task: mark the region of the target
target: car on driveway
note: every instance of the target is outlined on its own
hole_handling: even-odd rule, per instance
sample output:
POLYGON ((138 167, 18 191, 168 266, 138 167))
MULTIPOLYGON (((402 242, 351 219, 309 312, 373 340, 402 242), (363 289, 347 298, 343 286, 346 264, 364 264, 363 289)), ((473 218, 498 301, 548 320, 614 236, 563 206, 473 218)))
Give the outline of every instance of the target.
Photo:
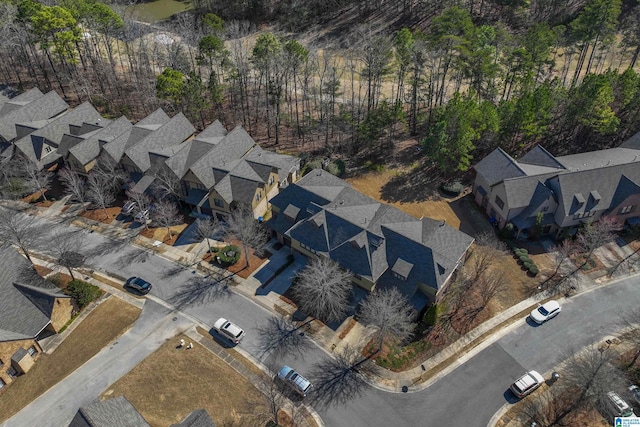
POLYGON ((640 404, 640 387, 636 385, 630 385, 628 388, 628 390, 636 402, 636 403, 640 404))
POLYGON ((561 308, 558 302, 554 300, 551 300, 541 305, 540 305, 530 313, 530 317, 536 324, 541 324, 552 318, 556 316, 561 312, 561 308))
POLYGON ((521 377, 516 380, 510 387, 510 389, 516 397, 521 398, 529 394, 539 387, 544 381, 544 378, 536 371, 529 371, 521 377))
POLYGON ((138 291, 143 294, 147 294, 152 289, 152 285, 148 282, 138 277, 129 277, 125 283, 124 287, 134 289, 138 291))
POLYGON ((127 201, 124 205, 121 211, 121 214, 125 215, 129 215, 133 212, 137 205, 138 204, 134 201, 127 201))
POLYGON ((214 324, 213 329, 220 334, 235 344, 238 344, 244 336, 245 332, 239 327, 233 323, 224 318, 219 318, 214 324))
POLYGON ((286 384, 290 387, 297 393, 303 397, 306 397, 313 387, 313 385, 304 377, 298 373, 292 368, 285 365, 279 371, 276 376, 276 378, 286 384))

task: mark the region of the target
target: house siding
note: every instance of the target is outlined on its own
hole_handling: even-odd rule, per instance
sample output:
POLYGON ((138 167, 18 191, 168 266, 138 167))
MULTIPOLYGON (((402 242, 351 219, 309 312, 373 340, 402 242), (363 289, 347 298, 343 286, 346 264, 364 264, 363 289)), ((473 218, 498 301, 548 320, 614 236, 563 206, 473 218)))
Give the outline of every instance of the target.
POLYGON ((0 368, 0 377, 8 386, 14 379, 6 373, 13 366, 18 372, 25 373, 33 366, 34 361, 43 351, 35 339, 24 339, 26 340, 5 341, 0 343, 0 360, 4 363, 0 368), (20 349, 26 350, 32 346, 35 347, 37 351, 33 358, 27 353, 18 367, 16 363, 12 363, 11 358, 14 353, 20 349))

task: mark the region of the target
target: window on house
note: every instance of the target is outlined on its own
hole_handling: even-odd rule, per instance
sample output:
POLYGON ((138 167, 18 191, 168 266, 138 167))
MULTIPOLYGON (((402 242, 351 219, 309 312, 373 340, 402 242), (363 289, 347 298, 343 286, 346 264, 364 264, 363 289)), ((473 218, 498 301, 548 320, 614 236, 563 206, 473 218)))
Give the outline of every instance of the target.
POLYGON ((504 207, 504 203, 499 196, 496 195, 495 198, 495 202, 496 206, 497 206, 501 209, 505 208, 504 207))
POLYGON ((403 276, 399 274, 394 272, 393 275, 396 278, 403 281, 406 281, 406 278, 403 276))
POLYGON ((543 212, 547 212, 549 208, 548 206, 544 206, 541 210, 543 212))
POLYGON ((45 146, 45 151, 46 153, 50 153, 52 150, 52 148, 50 146, 46 145, 45 146))
POLYGON ((215 206, 220 207, 224 207, 224 201, 220 199, 214 198, 214 202, 215 206))
POLYGON ((206 187, 202 184, 200 183, 188 182, 188 185, 190 189, 206 190, 206 187))
POLYGON ((274 176, 271 176, 269 179, 268 185, 271 186, 274 182, 274 176))
POLYGON ((260 201, 262 196, 261 193, 257 193, 255 197, 256 202, 260 201))
POLYGON ((37 352, 36 348, 33 346, 31 346, 27 351, 30 356, 34 356, 37 352))
POLYGON ((0 381, 0 389, 2 389, 6 384, 1 378, 0 381))
POLYGON ((621 208, 618 213, 620 214, 624 214, 629 213, 634 211, 635 206, 633 205, 629 205, 621 208))
POLYGON ((11 377, 16 377, 18 375, 18 371, 12 367, 11 367, 5 372, 11 377))
POLYGON ((4 361, 3 363, 2 359, 0 359, 0 367, 4 365, 4 361))

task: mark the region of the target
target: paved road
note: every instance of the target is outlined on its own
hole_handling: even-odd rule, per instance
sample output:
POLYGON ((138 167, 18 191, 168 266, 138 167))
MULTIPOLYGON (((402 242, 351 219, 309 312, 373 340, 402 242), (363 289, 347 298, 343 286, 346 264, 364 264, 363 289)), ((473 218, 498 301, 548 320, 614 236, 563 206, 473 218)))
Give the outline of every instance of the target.
MULTIPOLYGON (((535 327, 523 320, 514 330, 429 388, 417 393, 392 394, 368 386, 346 403, 316 408, 328 426, 429 426, 444 425, 472 427, 484 427, 495 412, 506 402, 508 385, 525 370, 534 369, 544 372, 550 369, 569 352, 600 339, 615 330, 616 312, 639 305, 640 295, 634 288, 638 286, 640 278, 636 277, 600 288, 588 293, 573 297, 563 305, 563 311, 559 316, 543 326, 535 327)), ((257 329, 271 314, 244 297, 217 291, 215 286, 201 286, 201 280, 192 270, 176 269, 174 264, 154 255, 126 245, 110 245, 105 237, 95 234, 87 234, 86 250, 100 248, 101 256, 89 259, 89 263, 107 272, 121 276, 139 275, 155 284, 151 294, 164 300, 184 303, 181 309, 210 326, 221 315, 235 321, 248 332, 240 347, 259 359, 257 329), (193 303, 185 297, 195 293, 198 297, 193 303)), ((290 364, 304 374, 311 372, 314 364, 329 356, 319 348, 313 346, 302 358, 287 357, 269 363, 276 367, 283 364, 290 364)), ((101 384, 102 390, 117 377, 106 376, 101 384)), ((71 411, 73 405, 69 401, 66 406, 57 408, 71 411)), ((75 403, 75 409, 86 402, 80 400, 75 403)), ((53 406, 42 405, 49 409, 53 406)))

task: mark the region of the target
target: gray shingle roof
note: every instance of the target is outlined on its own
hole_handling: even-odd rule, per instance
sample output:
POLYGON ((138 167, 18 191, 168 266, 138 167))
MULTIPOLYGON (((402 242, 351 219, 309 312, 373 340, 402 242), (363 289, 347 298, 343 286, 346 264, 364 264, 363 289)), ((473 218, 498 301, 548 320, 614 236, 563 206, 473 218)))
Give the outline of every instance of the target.
POLYGON ((218 119, 212 123, 204 130, 197 135, 194 139, 210 143, 215 144, 219 143, 227 134, 227 130, 218 119))
POLYGON ((21 108, 13 110, 0 118, 0 137, 7 141, 13 140, 17 135, 15 125, 19 123, 23 123, 49 119, 58 115, 66 111, 69 106, 55 91, 51 91, 43 96, 30 102, 21 108))
POLYGON ((69 132, 69 124, 75 124, 80 125, 84 122, 89 122, 98 123, 103 119, 100 115, 90 103, 86 102, 58 117, 42 128, 26 136, 15 142, 16 148, 41 167, 52 162, 61 156, 55 149, 48 154, 41 150, 41 144, 45 141, 51 145, 58 147, 64 134, 69 132))
POLYGON ((149 425, 139 412, 130 403, 124 396, 119 396, 103 401, 97 400, 84 407, 80 408, 76 415, 68 426, 70 427, 149 427, 149 425))
POLYGON ((521 176, 526 176, 526 174, 514 159, 500 148, 498 148, 484 158, 473 167, 477 173, 483 176, 491 186, 505 179, 521 176))
POLYGON ((391 206, 382 204, 356 191, 345 182, 325 172, 312 171, 299 181, 286 187, 271 202, 280 209, 281 214, 267 222, 267 226, 280 232, 288 226, 285 234, 318 252, 330 257, 352 272, 375 282, 392 284, 411 297, 421 282, 439 289, 472 243, 473 238, 438 221, 426 218, 419 220, 391 206), (413 264, 405 280, 400 280, 389 273, 389 266, 413 264), (297 213, 297 223, 293 223, 284 213, 299 209, 297 213), (308 207, 317 206, 311 199, 323 206, 319 211, 308 207), (329 201, 325 196, 333 197, 329 201))
POLYGON ((205 155, 209 151, 214 147, 214 144, 197 139, 193 139, 183 143, 178 151, 164 162, 177 177, 182 178, 188 171, 191 166, 205 155))
POLYGON ((209 416, 209 414, 203 409, 193 410, 181 423, 171 425, 170 427, 216 427, 214 423, 209 416))
POLYGON ((635 134, 630 138, 621 144, 620 147, 625 148, 640 150, 640 132, 639 132, 635 134))
POLYGON ((634 194, 640 194, 640 182, 634 182, 625 176, 621 176, 611 201, 610 207, 615 208, 619 206, 622 202, 630 196, 634 194))
POLYGON ((54 298, 69 298, 51 284, 33 274, 25 274, 26 269, 30 269, 30 264, 12 248, 2 248, 0 252, 0 291, 2 295, 0 299, 0 341, 27 339, 35 338, 50 322, 49 317, 54 298), (29 284, 19 283, 29 276, 29 284))
POLYGON ((10 112, 15 111, 32 102, 42 97, 43 93, 37 88, 32 88, 12 98, 4 98, 4 101, 0 107, 0 117, 4 116, 10 112))
POLYGON ((69 149, 69 153, 75 157, 81 164, 85 165, 98 157, 100 153, 101 145, 108 143, 131 130, 133 125, 131 123, 124 115, 116 120, 108 124, 106 127, 81 141, 76 145, 69 149))
POLYGON ((572 172, 604 168, 608 166, 613 166, 631 163, 640 163, 640 150, 630 148, 626 148, 622 147, 603 150, 582 153, 557 157, 557 160, 563 164, 565 168, 572 172))
POLYGON ((153 131, 171 120, 162 109, 158 109, 114 139, 103 146, 106 153, 116 162, 120 162, 126 150, 133 146, 142 140, 153 131))
POLYGON ((150 168, 149 152, 155 152, 160 151, 172 146, 178 145, 188 138, 195 132, 195 128, 182 113, 179 113, 169 121, 146 136, 126 150, 125 153, 143 173, 150 168))

